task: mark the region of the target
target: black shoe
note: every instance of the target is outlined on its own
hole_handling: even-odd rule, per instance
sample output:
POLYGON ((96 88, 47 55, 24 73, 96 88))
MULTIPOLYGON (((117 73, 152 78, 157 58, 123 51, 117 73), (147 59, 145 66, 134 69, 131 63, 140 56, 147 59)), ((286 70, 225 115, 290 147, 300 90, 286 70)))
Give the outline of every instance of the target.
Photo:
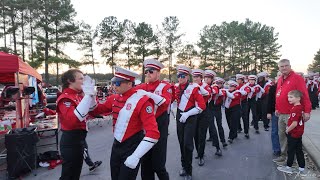
POLYGON ((205 141, 210 142, 212 141, 212 138, 210 138, 205 141))
POLYGON ((221 149, 217 149, 215 155, 220 156, 222 156, 222 152, 221 149))
POLYGON ((255 132, 256 134, 260 134, 259 130, 256 130, 255 132))
POLYGON ((186 176, 186 172, 184 168, 180 170, 179 173, 180 176, 186 176))
POLYGON ((196 156, 195 159, 199 159, 199 156, 196 156))
POLYGON ((249 134, 245 134, 245 136, 248 140, 249 138, 249 134))
POLYGON ((205 162, 204 158, 199 158, 198 166, 199 165, 200 166, 202 166, 206 163, 205 162))
POLYGON ((186 175, 184 178, 184 180, 192 180, 192 176, 190 175, 186 175))
POLYGON ((232 139, 228 139, 228 141, 231 145, 233 142, 233 140, 232 139))
POLYGON ((225 142, 222 142, 223 147, 225 147, 229 145, 225 142))
POLYGON ((99 167, 102 163, 102 161, 97 161, 93 163, 95 164, 94 165, 89 167, 89 171, 92 172, 99 167))
POLYGON ((265 128, 265 131, 269 131, 269 128, 265 128))

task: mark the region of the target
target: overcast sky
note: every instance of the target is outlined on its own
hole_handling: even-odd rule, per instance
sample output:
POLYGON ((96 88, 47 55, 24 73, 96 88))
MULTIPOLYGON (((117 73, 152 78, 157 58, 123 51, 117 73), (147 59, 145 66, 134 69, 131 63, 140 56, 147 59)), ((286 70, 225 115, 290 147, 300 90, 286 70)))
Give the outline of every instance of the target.
MULTIPOLYGON (((247 18, 256 22, 258 21, 269 26, 275 27, 275 32, 279 32, 279 44, 283 45, 280 51, 282 58, 290 59, 294 70, 306 72, 308 64, 312 62, 315 54, 320 48, 320 0, 206 0, 144 0, 71 0, 77 13, 76 20, 83 20, 87 23, 95 27, 101 22, 104 17, 111 16, 116 16, 120 22, 125 19, 129 19, 135 22, 147 22, 153 26, 160 25, 164 17, 172 15, 177 16, 181 22, 181 32, 186 34, 182 41, 192 43, 197 41, 200 30, 206 25, 219 24, 224 21, 229 22, 235 20, 242 22, 247 18)), ((70 57, 77 58, 78 56, 74 54, 70 57)), ((71 52, 71 49, 66 51, 71 52)))

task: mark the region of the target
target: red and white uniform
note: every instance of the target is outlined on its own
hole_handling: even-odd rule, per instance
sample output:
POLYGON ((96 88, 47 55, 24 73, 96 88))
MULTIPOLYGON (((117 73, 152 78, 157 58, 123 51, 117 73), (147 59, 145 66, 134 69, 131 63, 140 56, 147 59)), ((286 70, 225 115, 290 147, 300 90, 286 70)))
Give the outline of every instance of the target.
POLYGON ((241 94, 239 90, 236 90, 232 91, 228 91, 233 95, 233 99, 229 97, 226 96, 224 104, 225 107, 228 108, 228 109, 233 107, 237 105, 240 105, 241 101, 241 94))
POLYGON ((261 98, 264 97, 269 94, 270 86, 271 88, 272 83, 273 82, 269 81, 264 85, 263 90, 264 88, 264 92, 261 96, 261 98))
POLYGON ((314 90, 314 88, 318 88, 318 83, 314 80, 308 80, 306 85, 308 90, 309 91, 313 92, 314 90))
POLYGON ((203 96, 205 103, 209 103, 211 101, 212 97, 212 90, 210 86, 207 84, 202 82, 199 84, 200 86, 201 87, 209 93, 204 95, 203 96))
POLYGON ((99 104, 93 111, 94 114, 100 114, 108 112, 112 112, 113 118, 114 136, 117 141, 123 142, 140 131, 145 130, 145 136, 152 139, 157 140, 160 136, 155 118, 153 108, 153 104, 147 96, 136 93, 136 89, 131 89, 121 95, 117 94, 109 96, 104 104, 99 104))
POLYGON ((148 92, 151 92, 156 94, 164 98, 165 98, 166 101, 158 107, 159 106, 155 105, 154 110, 156 113, 155 112, 155 117, 157 118, 165 112, 167 112, 167 114, 170 107, 172 95, 172 85, 164 81, 159 81, 158 79, 158 81, 150 83, 147 83, 141 84, 135 88, 138 89, 142 89, 148 92))
POLYGON ((239 90, 241 92, 242 91, 246 93, 242 93, 241 100, 242 101, 247 100, 248 96, 249 93, 250 95, 251 90, 248 86, 248 84, 246 84, 242 83, 244 84, 239 84, 239 86, 237 86, 237 90, 239 90))
POLYGON ((58 114, 59 120, 61 124, 61 129, 66 131, 73 130, 86 130, 86 120, 82 121, 80 121, 76 115, 75 116, 74 111, 81 101, 83 97, 82 92, 79 92, 75 90, 68 88, 67 88, 63 90, 62 94, 58 97, 57 102, 57 108, 56 110, 58 114))
POLYGON ((193 107, 197 107, 198 109, 205 110, 206 106, 203 96, 199 93, 199 87, 196 85, 192 83, 186 83, 184 84, 180 84, 177 86, 176 87, 175 92, 176 96, 175 99, 176 99, 178 104, 178 108, 182 111, 185 112, 193 108, 193 107))
POLYGON ((226 96, 226 93, 223 91, 221 91, 221 88, 220 88, 216 85, 215 84, 211 86, 212 88, 213 95, 212 96, 212 100, 215 106, 222 105, 224 100, 226 96))
POLYGON ((254 84, 248 84, 248 88, 249 86, 251 88, 251 92, 248 94, 248 98, 250 99, 255 98, 257 101, 258 97, 257 95, 261 90, 261 86, 257 84, 253 85, 254 84))

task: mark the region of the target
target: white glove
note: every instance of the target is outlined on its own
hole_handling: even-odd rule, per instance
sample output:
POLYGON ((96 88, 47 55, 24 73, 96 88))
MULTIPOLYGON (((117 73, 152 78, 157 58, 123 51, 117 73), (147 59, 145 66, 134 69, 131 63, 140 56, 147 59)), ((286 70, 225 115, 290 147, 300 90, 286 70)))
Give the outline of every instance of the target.
POLYGON ((210 95, 209 94, 209 92, 205 89, 203 87, 199 86, 200 91, 201 95, 206 96, 210 95))
POLYGON ((90 106, 89 111, 93 111, 97 106, 97 103, 96 98, 97 97, 93 96, 92 95, 91 102, 90 106))
POLYGON ((247 92, 244 90, 240 90, 240 92, 243 96, 247 95, 247 92))
POLYGON ((185 123, 189 116, 188 116, 187 112, 180 113, 181 115, 181 116, 179 120, 181 123, 185 123))
POLYGON ((43 112, 39 113, 39 114, 35 116, 35 118, 44 117, 45 113, 43 112))
POLYGON ((264 87, 263 89, 259 84, 259 87, 262 94, 265 93, 264 87))
POLYGON ((232 99, 234 99, 234 95, 228 91, 226 91, 227 98, 228 97, 232 99))
POLYGON ((140 94, 145 95, 152 99, 157 106, 161 106, 166 100, 166 99, 156 94, 149 92, 148 92, 144 90, 141 89, 137 90, 137 93, 140 94))
POLYGON ((141 157, 147 153, 157 142, 158 141, 157 139, 153 139, 148 137, 144 137, 144 138, 140 143, 136 149, 133 153, 133 154, 128 157, 124 163, 126 166, 132 169, 135 169, 139 162, 141 157))
POLYGON ((222 96, 223 94, 222 89, 219 89, 219 96, 222 96))
POLYGON ((190 116, 200 114, 203 110, 197 107, 195 107, 186 112, 180 113, 182 115, 179 120, 181 123, 185 123, 186 121, 190 116))
POLYGON ((76 108, 75 107, 74 113, 79 120, 80 121, 82 122, 85 118, 88 112, 89 112, 90 104, 91 106, 92 97, 88 95, 85 95, 84 97, 76 108))
POLYGON ((95 88, 95 82, 90 76, 86 75, 84 78, 84 83, 83 81, 82 89, 85 95, 95 96, 96 93, 95 88))

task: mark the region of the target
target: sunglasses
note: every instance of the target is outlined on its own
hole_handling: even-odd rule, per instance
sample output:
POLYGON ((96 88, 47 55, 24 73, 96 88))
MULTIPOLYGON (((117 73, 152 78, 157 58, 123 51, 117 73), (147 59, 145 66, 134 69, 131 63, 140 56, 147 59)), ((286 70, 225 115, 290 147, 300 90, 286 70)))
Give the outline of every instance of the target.
POLYGON ((149 70, 145 70, 144 74, 149 74, 147 73, 153 74, 154 70, 152 69, 147 69, 149 70))
POLYGON ((123 81, 114 81, 113 80, 112 85, 116 85, 114 86, 119 87, 123 81))
POLYGON ((178 73, 177 78, 182 78, 182 79, 186 78, 186 75, 184 74, 179 74, 178 73))

